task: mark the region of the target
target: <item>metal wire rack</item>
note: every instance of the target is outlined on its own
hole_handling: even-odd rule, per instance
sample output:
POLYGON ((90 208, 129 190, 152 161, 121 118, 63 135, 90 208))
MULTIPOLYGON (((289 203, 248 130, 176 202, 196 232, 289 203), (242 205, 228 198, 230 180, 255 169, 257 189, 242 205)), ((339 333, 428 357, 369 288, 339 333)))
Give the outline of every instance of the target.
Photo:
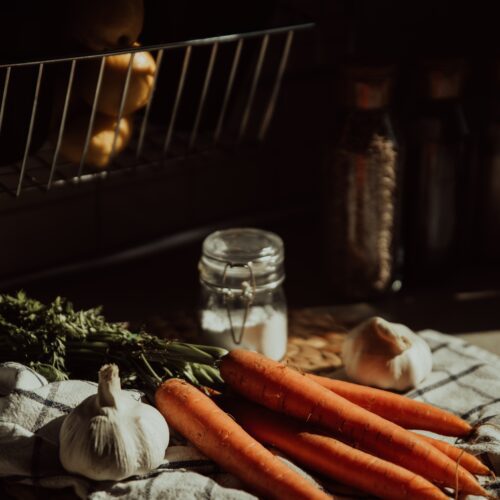
POLYGON ((0 140, 9 125, 4 122, 9 99, 21 99, 31 104, 26 117, 26 127, 19 157, 9 164, 0 166, 0 196, 20 197, 26 190, 48 191, 71 184, 85 183, 133 170, 165 167, 171 159, 188 156, 220 147, 232 147, 246 141, 259 142, 265 139, 272 119, 293 41, 296 31, 312 27, 309 22, 279 28, 150 46, 145 46, 101 53, 0 65, 0 140), (92 135, 107 56, 129 52, 130 61, 124 78, 115 130, 112 141, 111 164, 104 170, 98 170, 87 165, 87 156, 92 135), (69 162, 60 154, 74 96, 79 67, 89 60, 97 61, 98 71, 93 92, 92 105, 88 107, 88 118, 83 149, 79 162, 69 162), (119 134, 119 127, 128 93, 134 55, 140 51, 149 51, 156 61, 156 68, 148 101, 142 110, 135 113, 133 135, 125 150, 119 154, 115 151, 119 134), (41 122, 47 118, 39 109, 45 87, 56 71, 62 88, 57 93, 61 108, 49 125, 41 122), (21 98, 14 88, 15 74, 30 67, 32 87, 21 98), (195 52, 203 50, 206 58, 203 70, 190 74, 195 52), (33 147, 34 130, 49 128, 50 132, 40 145, 33 147), (270 67, 271 81, 262 86, 263 69, 266 64, 270 67), (190 79, 198 81, 196 91, 186 96, 186 88, 190 79), (253 50, 250 64, 242 64, 243 56, 250 46, 253 50), (180 64, 171 71, 167 69, 174 53, 180 64), (187 104, 191 112, 183 114, 183 125, 178 125, 182 107, 187 104), (169 106, 161 95, 167 91, 171 93, 169 106), (218 83, 219 92, 212 92, 215 77, 218 83), (210 105, 210 120, 206 111, 210 105))

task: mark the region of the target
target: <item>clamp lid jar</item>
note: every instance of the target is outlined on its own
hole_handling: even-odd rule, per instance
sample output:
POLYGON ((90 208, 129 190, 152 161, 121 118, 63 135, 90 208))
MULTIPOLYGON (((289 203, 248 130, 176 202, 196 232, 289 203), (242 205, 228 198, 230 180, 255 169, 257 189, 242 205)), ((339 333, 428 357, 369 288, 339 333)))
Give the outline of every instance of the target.
POLYGON ((284 249, 282 239, 274 233, 254 228, 233 228, 212 233, 203 242, 202 254, 199 265, 201 292, 200 323, 204 342, 230 349, 243 348, 259 352, 273 359, 281 359, 286 354, 287 336, 287 320, 286 301, 282 286, 284 279, 284 249))

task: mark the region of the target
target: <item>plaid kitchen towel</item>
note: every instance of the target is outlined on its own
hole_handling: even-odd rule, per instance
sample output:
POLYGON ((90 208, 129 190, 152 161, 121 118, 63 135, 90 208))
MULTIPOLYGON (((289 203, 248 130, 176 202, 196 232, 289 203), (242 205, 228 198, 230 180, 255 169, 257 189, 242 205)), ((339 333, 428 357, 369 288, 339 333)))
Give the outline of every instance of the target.
MULTIPOLYGON (((431 374, 415 389, 406 394, 410 397, 435 405, 458 415, 475 426, 474 434, 466 440, 439 436, 475 455, 480 455, 496 474, 500 474, 500 357, 456 337, 446 335, 430 330, 419 332, 430 346, 433 354, 433 369, 431 374)), ((490 480, 485 479, 481 481, 493 498, 500 498, 500 479, 490 480)), ((433 433, 426 433, 432 437, 433 433)), ((468 498, 481 498, 469 496, 468 498)))
MULTIPOLYGON (((241 490, 241 484, 233 477, 218 470, 214 464, 187 443, 173 437, 163 464, 146 476, 134 477, 118 483, 106 482, 93 482, 65 472, 58 461, 58 434, 62 420, 68 412, 82 400, 96 392, 96 383, 74 380, 48 384, 35 373, 20 365, 9 363, 0 366, 0 476, 13 481, 53 488, 72 487, 78 497, 96 500, 116 498, 127 499, 235 499, 255 498, 241 490)), ((431 403, 460 415, 478 427, 475 433, 467 442, 449 440, 475 454, 480 454, 496 471, 500 471, 500 358, 457 338, 432 331, 425 331, 420 334, 427 340, 433 352, 434 370, 419 387, 409 393, 410 397, 431 403)), ((493 497, 500 498, 500 480, 485 480, 485 485, 493 497)), ((140 398, 141 394, 136 391, 128 391, 130 397, 140 398)))
MULTIPOLYGON (((61 466, 58 456, 59 430, 63 419, 81 401, 97 392, 97 383, 77 380, 49 383, 29 368, 17 363, 2 363, 0 367, 0 478, 6 478, 10 482, 17 482, 47 488, 73 488, 78 497, 95 500, 115 498, 125 499, 166 500, 174 499, 185 500, 214 498, 244 500, 256 498, 242 490, 239 482, 233 477, 218 470, 214 464, 187 443, 177 440, 173 435, 164 462, 159 468, 144 476, 130 478, 121 482, 94 482, 79 476, 68 474, 61 466)), ((139 391, 126 391, 129 396, 138 400, 143 396, 139 391)))

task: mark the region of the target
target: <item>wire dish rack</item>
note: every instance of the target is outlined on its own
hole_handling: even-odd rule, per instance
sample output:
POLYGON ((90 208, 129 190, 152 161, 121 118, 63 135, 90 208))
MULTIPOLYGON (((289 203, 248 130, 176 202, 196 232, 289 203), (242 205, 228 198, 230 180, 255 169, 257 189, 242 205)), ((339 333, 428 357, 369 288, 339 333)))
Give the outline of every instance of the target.
MULTIPOLYGON (((132 171, 163 168, 172 160, 187 157, 218 148, 231 148, 249 142, 262 142, 265 138, 272 119, 295 33, 311 27, 311 22, 275 28, 151 46, 143 46, 108 52, 0 65, 0 141, 10 125, 5 120, 11 99, 22 100, 24 107, 28 109, 20 154, 11 163, 0 165, 0 197, 19 197, 28 190, 45 192, 66 186, 82 184, 132 171), (124 79, 112 145, 112 162, 102 171, 87 165, 87 158, 107 57, 122 53, 132 54, 124 79), (96 61, 99 67, 93 91, 92 105, 88 107, 88 118, 83 149, 79 162, 68 162, 60 155, 73 99, 79 68, 90 60, 96 61), (134 53, 149 51, 157 63, 147 105, 133 115, 133 134, 126 148, 119 154, 115 151, 120 132, 119 128, 128 94, 134 53), (21 72, 30 73, 30 85, 22 96, 16 88, 16 74, 21 72), (44 103, 47 88, 51 89, 53 101, 48 106, 44 103), (54 75, 57 75, 58 87, 53 89, 54 75), (40 141, 40 131, 47 133, 40 141), (55 112, 54 97, 59 104, 55 112)), ((0 150, 0 163, 4 154, 0 150)))

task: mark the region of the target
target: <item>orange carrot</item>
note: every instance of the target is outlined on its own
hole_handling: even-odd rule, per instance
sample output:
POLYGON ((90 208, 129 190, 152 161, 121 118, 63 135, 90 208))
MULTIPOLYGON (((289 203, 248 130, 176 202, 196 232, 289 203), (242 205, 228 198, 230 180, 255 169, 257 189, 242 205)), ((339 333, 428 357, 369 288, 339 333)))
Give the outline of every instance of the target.
POLYGON ((381 498, 398 500, 407 499, 421 500, 432 499, 449 500, 448 496, 434 485, 422 477, 399 466, 373 456, 327 436, 310 432, 300 422, 244 400, 233 399, 222 399, 222 407, 232 415, 243 428, 259 441, 275 447, 304 467, 381 498))
POLYGON ((260 354, 240 349, 235 349, 221 359, 220 368, 222 377, 229 386, 241 395, 273 410, 293 416, 304 422, 310 422, 334 432, 341 433, 346 439, 355 443, 365 450, 387 460, 402 466, 434 482, 453 488, 458 484, 460 492, 475 494, 485 494, 484 490, 470 473, 458 465, 439 450, 399 426, 352 403, 318 384, 309 378, 281 363, 271 360, 260 354))
POLYGON ((471 433, 472 429, 470 424, 454 414, 425 403, 413 400, 405 396, 379 389, 319 376, 307 373, 307 377, 348 400, 407 429, 415 429, 426 430, 444 435, 464 437, 471 433))
POLYGON ((267 498, 282 499, 286 498, 301 499, 328 500, 332 497, 323 492, 308 479, 299 475, 249 435, 228 415, 209 398, 193 386, 179 379, 170 379, 162 384, 157 390, 155 396, 156 405, 170 426, 179 432, 205 454, 225 470, 235 475, 254 492, 267 498))
POLYGON ((451 444, 444 441, 420 434, 415 434, 421 438, 428 442, 444 453, 463 467, 474 474, 481 475, 491 475, 491 470, 486 465, 473 455, 451 444))

